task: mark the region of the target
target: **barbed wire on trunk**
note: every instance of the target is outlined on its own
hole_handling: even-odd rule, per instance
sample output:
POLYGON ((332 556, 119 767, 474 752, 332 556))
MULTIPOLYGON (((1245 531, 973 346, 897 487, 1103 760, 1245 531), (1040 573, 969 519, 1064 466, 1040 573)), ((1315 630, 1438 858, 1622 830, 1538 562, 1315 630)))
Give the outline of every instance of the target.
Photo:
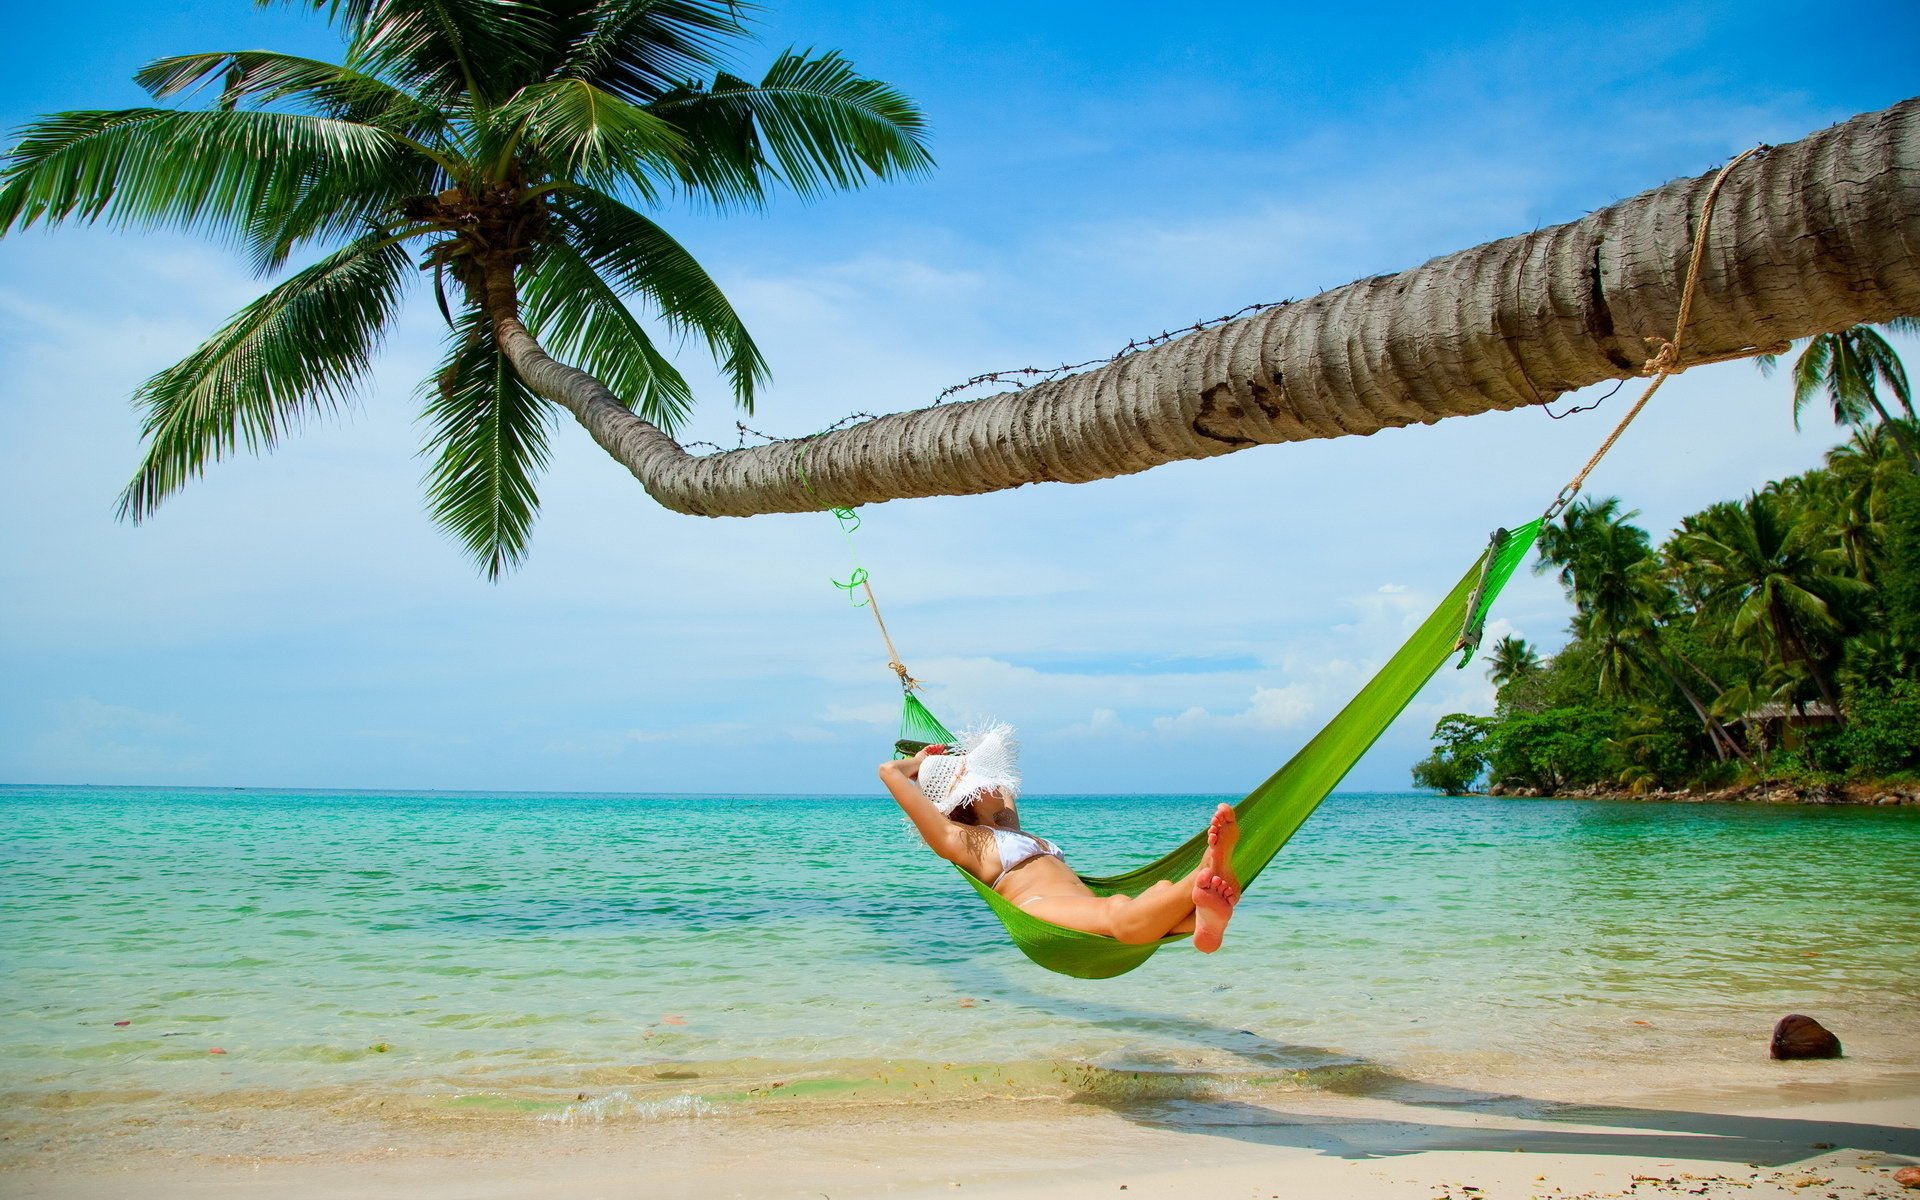
MULTIPOLYGON (((1291 304, 1292 300, 1251 303, 1233 312, 1141 338, 1132 339, 1114 353, 1076 363, 1065 363, 1045 368, 1033 366, 1003 369, 982 373, 942 389, 933 399, 929 407, 941 405, 958 394, 986 384, 1005 384, 1017 391, 1056 380, 1087 369, 1106 365, 1188 335, 1205 331, 1241 318, 1291 304)), ((748 436, 758 438, 767 444, 803 440, 833 432, 855 422, 878 419, 876 414, 862 412, 849 415, 814 433, 794 436, 779 436, 762 432, 736 421, 737 444, 730 448, 705 440, 682 442, 685 448, 705 447, 723 453, 746 448, 748 436)))
POLYGON ((1620 390, 1628 380, 1623 378, 1615 383, 1613 387, 1590 403, 1583 405, 1576 405, 1561 413, 1554 413, 1547 401, 1541 400, 1539 405, 1549 418, 1556 420, 1564 419, 1578 413, 1595 410, 1620 390))
POLYGON ((793 436, 775 435, 754 429, 739 421, 735 422, 737 445, 728 449, 710 441, 690 441, 682 443, 683 447, 690 448, 698 446, 710 447, 717 452, 728 452, 745 448, 748 436, 759 438, 768 444, 805 440, 827 434, 854 423, 878 419, 879 414, 859 412, 847 415, 813 434, 793 436))
POLYGON ((1225 315, 1200 321, 1175 329, 1165 330, 1149 337, 1134 339, 1112 354, 1080 362, 1044 368, 1034 367, 1011 368, 982 373, 946 388, 936 395, 933 403, 937 406, 956 394, 987 383, 1009 384, 1016 390, 1052 381, 1089 368, 1106 365, 1137 353, 1194 333, 1202 332, 1237 319, 1289 304, 1291 300, 1269 302, 1257 302, 1225 315))

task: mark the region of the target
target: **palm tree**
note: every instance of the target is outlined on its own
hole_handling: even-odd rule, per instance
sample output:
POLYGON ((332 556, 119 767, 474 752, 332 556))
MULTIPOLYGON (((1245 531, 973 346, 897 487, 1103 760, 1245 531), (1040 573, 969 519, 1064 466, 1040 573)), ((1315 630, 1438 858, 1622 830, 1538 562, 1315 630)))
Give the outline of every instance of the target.
POLYGON ((1661 613, 1668 607, 1664 586, 1653 566, 1653 556, 1647 532, 1629 523, 1639 514, 1635 511, 1622 512, 1619 498, 1581 500, 1568 508, 1559 524, 1549 524, 1541 530, 1538 574, 1557 567, 1559 579, 1576 608, 1575 631, 1595 646, 1601 656, 1599 680, 1602 691, 1624 696, 1634 691, 1644 672, 1645 662, 1639 647, 1649 638, 1661 613))
POLYGON ((443 365, 426 390, 431 510, 493 577, 525 555, 553 410, 541 396, 550 372, 593 373, 595 393, 629 420, 672 431, 694 402, 687 383, 654 341, 658 331, 702 340, 748 411, 767 366, 731 304, 699 264, 643 210, 687 199, 726 209, 759 206, 779 186, 808 194, 927 169, 921 113, 895 89, 860 76, 838 53, 783 52, 756 84, 717 68, 745 32, 737 0, 327 0, 348 41, 340 65, 264 51, 198 53, 156 61, 135 77, 159 101, 213 90, 206 110, 154 108, 58 113, 28 126, 0 175, 0 231, 71 219, 206 230, 238 242, 263 270, 280 270, 298 252, 322 252, 240 312, 203 345, 139 389, 148 448, 121 508, 136 521, 236 445, 265 450, 312 415, 336 408, 365 376, 417 264, 428 271, 451 332, 443 365), (529 355, 535 334, 579 369, 529 355), (656 319, 651 330, 628 305, 636 301, 656 319))
POLYGON ((1618 497, 1584 499, 1568 507, 1559 524, 1549 524, 1541 530, 1539 573, 1558 567, 1558 577, 1575 605, 1574 634, 1593 648, 1599 661, 1599 690, 1624 698, 1636 696, 1657 678, 1679 693, 1700 721, 1717 756, 1723 759, 1730 753, 1745 758, 1744 751, 1690 684, 1669 663, 1660 638, 1661 623, 1676 613, 1679 604, 1645 530, 1631 524, 1638 511, 1623 511, 1618 497))
POLYGON ((1848 573, 1845 552, 1837 545, 1820 545, 1817 520, 1793 522, 1779 499, 1762 491, 1742 503, 1724 502, 1686 520, 1672 547, 1675 556, 1696 579, 1704 614, 1726 620, 1732 636, 1752 644, 1765 662, 1792 671, 1801 670, 1837 716, 1841 711, 1831 672, 1839 656, 1847 609, 1866 594, 1866 585, 1848 573))
MULTIPOLYGON (((1888 411, 1878 389, 1884 385, 1910 420, 1916 416, 1910 389, 1899 355, 1879 332, 1865 324, 1811 337, 1796 360, 1792 372, 1794 425, 1799 430, 1803 411, 1816 395, 1825 395, 1835 424, 1859 427, 1866 425, 1869 411, 1877 416, 1881 425, 1889 429, 1913 471, 1920 475, 1920 453, 1905 427, 1888 411)), ((1920 322, 1906 316, 1884 322, 1887 328, 1902 333, 1920 333, 1920 322)), ((1769 374, 1778 361, 1775 355, 1762 355, 1757 362, 1762 371, 1769 374)))
MULTIPOLYGON (((880 418, 804 440, 696 458, 650 418, 686 401, 603 295, 658 292, 686 329, 714 344, 741 394, 762 369, 728 309, 692 275, 698 303, 657 276, 652 227, 587 195, 693 193, 725 204, 750 203, 780 182, 811 191, 924 168, 918 111, 890 88, 858 77, 838 56, 785 55, 757 88, 727 74, 692 84, 738 27, 735 6, 722 0, 614 0, 513 4, 498 0, 334 0, 354 40, 345 67, 256 53, 195 56, 147 75, 168 96, 200 80, 226 81, 216 112, 74 113, 35 124, 0 173, 0 230, 72 217, 207 227, 236 236, 270 264, 327 237, 346 237, 408 198, 415 206, 330 267, 212 342, 199 372, 238 374, 275 344, 274 391, 205 438, 207 454, 272 442, 293 412, 328 408, 364 371, 374 340, 340 335, 319 313, 348 314, 360 327, 391 309, 403 263, 381 253, 385 236, 457 241, 431 261, 457 285, 462 351, 448 360, 450 390, 544 398, 563 407, 664 506, 693 515, 738 516, 1105 478, 1264 444, 1342 436, 1551 401, 1579 387, 1638 374, 1680 310, 1686 231, 1700 223, 1711 176, 1678 180, 1560 226, 1532 231, 1245 317, 1049 384, 880 418), (306 105, 303 113, 246 112, 244 103, 306 105), (651 387, 664 396, 650 409, 634 398, 651 387), (572 253, 544 254, 557 237, 572 253)), ((1727 178, 1710 232, 1682 363, 1749 351, 1831 329, 1920 313, 1920 270, 1903 239, 1920 216, 1920 192, 1908 185, 1920 100, 1908 100, 1750 158, 1727 178)), ((545 434, 450 404, 490 430, 499 452, 529 461, 545 434)), ((231 387, 191 410, 207 425, 231 387)))
POLYGON ((1826 470, 1810 472, 1809 518, 1823 523, 1846 555, 1849 573, 1871 586, 1876 583, 1883 566, 1890 501, 1904 479, 1911 484, 1908 469, 1894 443, 1892 431, 1899 427, 1898 419, 1891 423, 1858 427, 1848 442, 1826 453, 1826 470))
POLYGON ((1510 635, 1502 638, 1493 645, 1487 676, 1497 689, 1504 689, 1509 684, 1536 674, 1541 668, 1541 661, 1535 648, 1522 638, 1510 635))
MULTIPOLYGON (((1686 248, 1671 232, 1696 227, 1712 175, 1672 182, 1566 224, 1510 237, 1254 314, 1056 381, 977 400, 894 414, 811 438, 697 458, 595 391, 592 380, 547 363, 530 344, 510 351, 537 391, 561 403, 667 508, 696 515, 741 516, 925 496, 978 494, 1040 482, 1086 482, 1269 444, 1342 436, 1548 402, 1582 386, 1636 375, 1649 359, 1648 338, 1670 335, 1680 304, 1686 248)), ((1726 179, 1718 209, 1742 219, 1713 221, 1682 362, 1749 351, 1835 327, 1920 313, 1920 271, 1903 232, 1920 219, 1920 192, 1907 184, 1911 143, 1920 135, 1920 98, 1842 123, 1748 161, 1726 179)))

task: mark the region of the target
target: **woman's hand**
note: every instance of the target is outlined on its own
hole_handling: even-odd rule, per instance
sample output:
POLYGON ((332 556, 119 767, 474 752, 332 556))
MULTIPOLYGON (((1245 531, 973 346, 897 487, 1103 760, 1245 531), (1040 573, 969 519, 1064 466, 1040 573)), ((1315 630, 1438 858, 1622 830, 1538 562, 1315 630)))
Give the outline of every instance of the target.
POLYGON ((947 753, 949 748, 944 744, 932 744, 925 747, 909 759, 901 760, 894 760, 881 764, 879 770, 883 775, 890 772, 897 773, 908 779, 917 779, 921 767, 927 757, 947 753))

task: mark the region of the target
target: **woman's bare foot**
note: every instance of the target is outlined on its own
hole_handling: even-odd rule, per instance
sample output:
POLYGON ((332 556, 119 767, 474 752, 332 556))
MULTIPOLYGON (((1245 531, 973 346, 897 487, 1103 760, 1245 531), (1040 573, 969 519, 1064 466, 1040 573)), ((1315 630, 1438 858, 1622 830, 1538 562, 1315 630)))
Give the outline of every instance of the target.
POLYGON ((1231 855, 1239 835, 1236 815, 1229 805, 1221 804, 1213 817, 1208 832, 1208 848, 1204 854, 1193 888, 1192 896, 1195 907, 1193 946, 1204 953, 1211 953, 1218 949, 1239 897, 1239 885, 1231 866, 1231 855))
POLYGON ((1193 890, 1195 907, 1193 944, 1201 953, 1212 953, 1218 949, 1238 898, 1238 891, 1222 876, 1214 875, 1196 881, 1193 890))

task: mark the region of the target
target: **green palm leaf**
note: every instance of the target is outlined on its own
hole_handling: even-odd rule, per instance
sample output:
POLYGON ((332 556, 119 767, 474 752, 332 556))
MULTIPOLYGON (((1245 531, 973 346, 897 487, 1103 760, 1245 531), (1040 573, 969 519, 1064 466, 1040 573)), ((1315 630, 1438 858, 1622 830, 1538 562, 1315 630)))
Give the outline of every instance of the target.
POLYGON ((730 0, 604 0, 578 4, 573 19, 563 25, 563 53, 554 77, 583 79, 636 103, 646 103, 680 86, 684 81, 716 66, 721 60, 726 39, 742 36, 741 5, 730 0))
POLYGON ((671 433, 676 431, 691 410, 694 396, 683 376, 661 352, 615 291, 571 245, 543 246, 523 288, 528 326, 545 345, 600 380, 617 397, 648 420, 671 433))
POLYGON ((860 76, 844 58, 831 52, 815 57, 790 51, 781 55, 758 86, 728 74, 717 75, 710 86, 688 85, 664 96, 652 108, 684 131, 694 148, 683 179, 687 186, 722 202, 760 203, 764 198, 769 174, 805 197, 829 188, 852 189, 869 179, 921 174, 930 169, 933 161, 924 144, 926 120, 915 104, 892 86, 860 76))
POLYGON ((541 5, 517 0, 289 0, 298 5, 325 11, 352 34, 346 65, 392 81, 425 100, 445 108, 477 108, 500 102, 524 85, 537 80, 541 51, 551 40, 550 20, 541 5))
POLYGON ((536 477, 549 461, 550 407, 524 385, 495 345, 486 318, 477 307, 463 313, 423 414, 430 431, 423 452, 434 457, 424 481, 433 518, 462 544, 491 580, 523 561, 537 510, 536 477))
POLYGON ((375 126, 416 139, 447 130, 447 121, 439 111, 374 76, 324 61, 266 51, 195 53, 159 59, 137 72, 133 79, 156 99, 166 100, 216 86, 221 107, 234 108, 247 101, 263 106, 290 100, 305 104, 320 115, 375 126))
POLYGON ((678 130, 654 114, 584 80, 566 79, 526 87, 500 108, 493 126, 504 134, 498 151, 511 155, 515 150, 534 157, 546 174, 607 190, 627 183, 648 199, 658 198, 660 181, 678 175, 688 147, 678 130))
POLYGON ((57 113, 28 126, 0 174, 0 231, 75 218, 135 226, 203 229, 241 241, 259 252, 271 251, 278 231, 261 232, 262 214, 293 211, 316 192, 343 212, 325 225, 333 230, 418 190, 424 161, 389 133, 371 126, 307 115, 257 111, 188 112, 157 109, 57 113))
MULTIPOLYGON (((1830 365, 1836 352, 1832 335, 1823 335, 1810 340, 1806 348, 1795 362, 1792 372, 1794 427, 1800 430, 1802 413, 1805 407, 1827 384, 1830 365)), ((1859 424, 1859 414, 1846 407, 1846 400, 1836 396, 1834 400, 1834 415, 1836 423, 1859 424)))
POLYGON ((385 239, 368 237, 295 274, 246 307, 188 357, 144 383, 134 399, 145 410, 144 431, 148 446, 141 468, 121 496, 120 512, 137 521, 149 515, 167 495, 242 444, 255 453, 273 448, 281 435, 312 415, 329 413, 348 400, 367 370, 400 297, 410 264, 405 251, 385 239))
MULTIPOLYGON (((1866 390, 1877 396, 1878 385, 1884 383, 1910 419, 1916 416, 1909 382, 1898 354, 1882 335, 1869 326, 1858 326, 1852 331, 1866 390)), ((1910 321, 1889 322, 1889 327, 1911 332, 1914 323, 1910 321)))
POLYGON ((674 331, 701 335, 733 386, 737 402, 751 413, 755 389, 767 376, 767 364, 726 296, 690 253, 655 223, 604 193, 581 187, 556 195, 554 210, 567 244, 623 294, 644 297, 674 331))

